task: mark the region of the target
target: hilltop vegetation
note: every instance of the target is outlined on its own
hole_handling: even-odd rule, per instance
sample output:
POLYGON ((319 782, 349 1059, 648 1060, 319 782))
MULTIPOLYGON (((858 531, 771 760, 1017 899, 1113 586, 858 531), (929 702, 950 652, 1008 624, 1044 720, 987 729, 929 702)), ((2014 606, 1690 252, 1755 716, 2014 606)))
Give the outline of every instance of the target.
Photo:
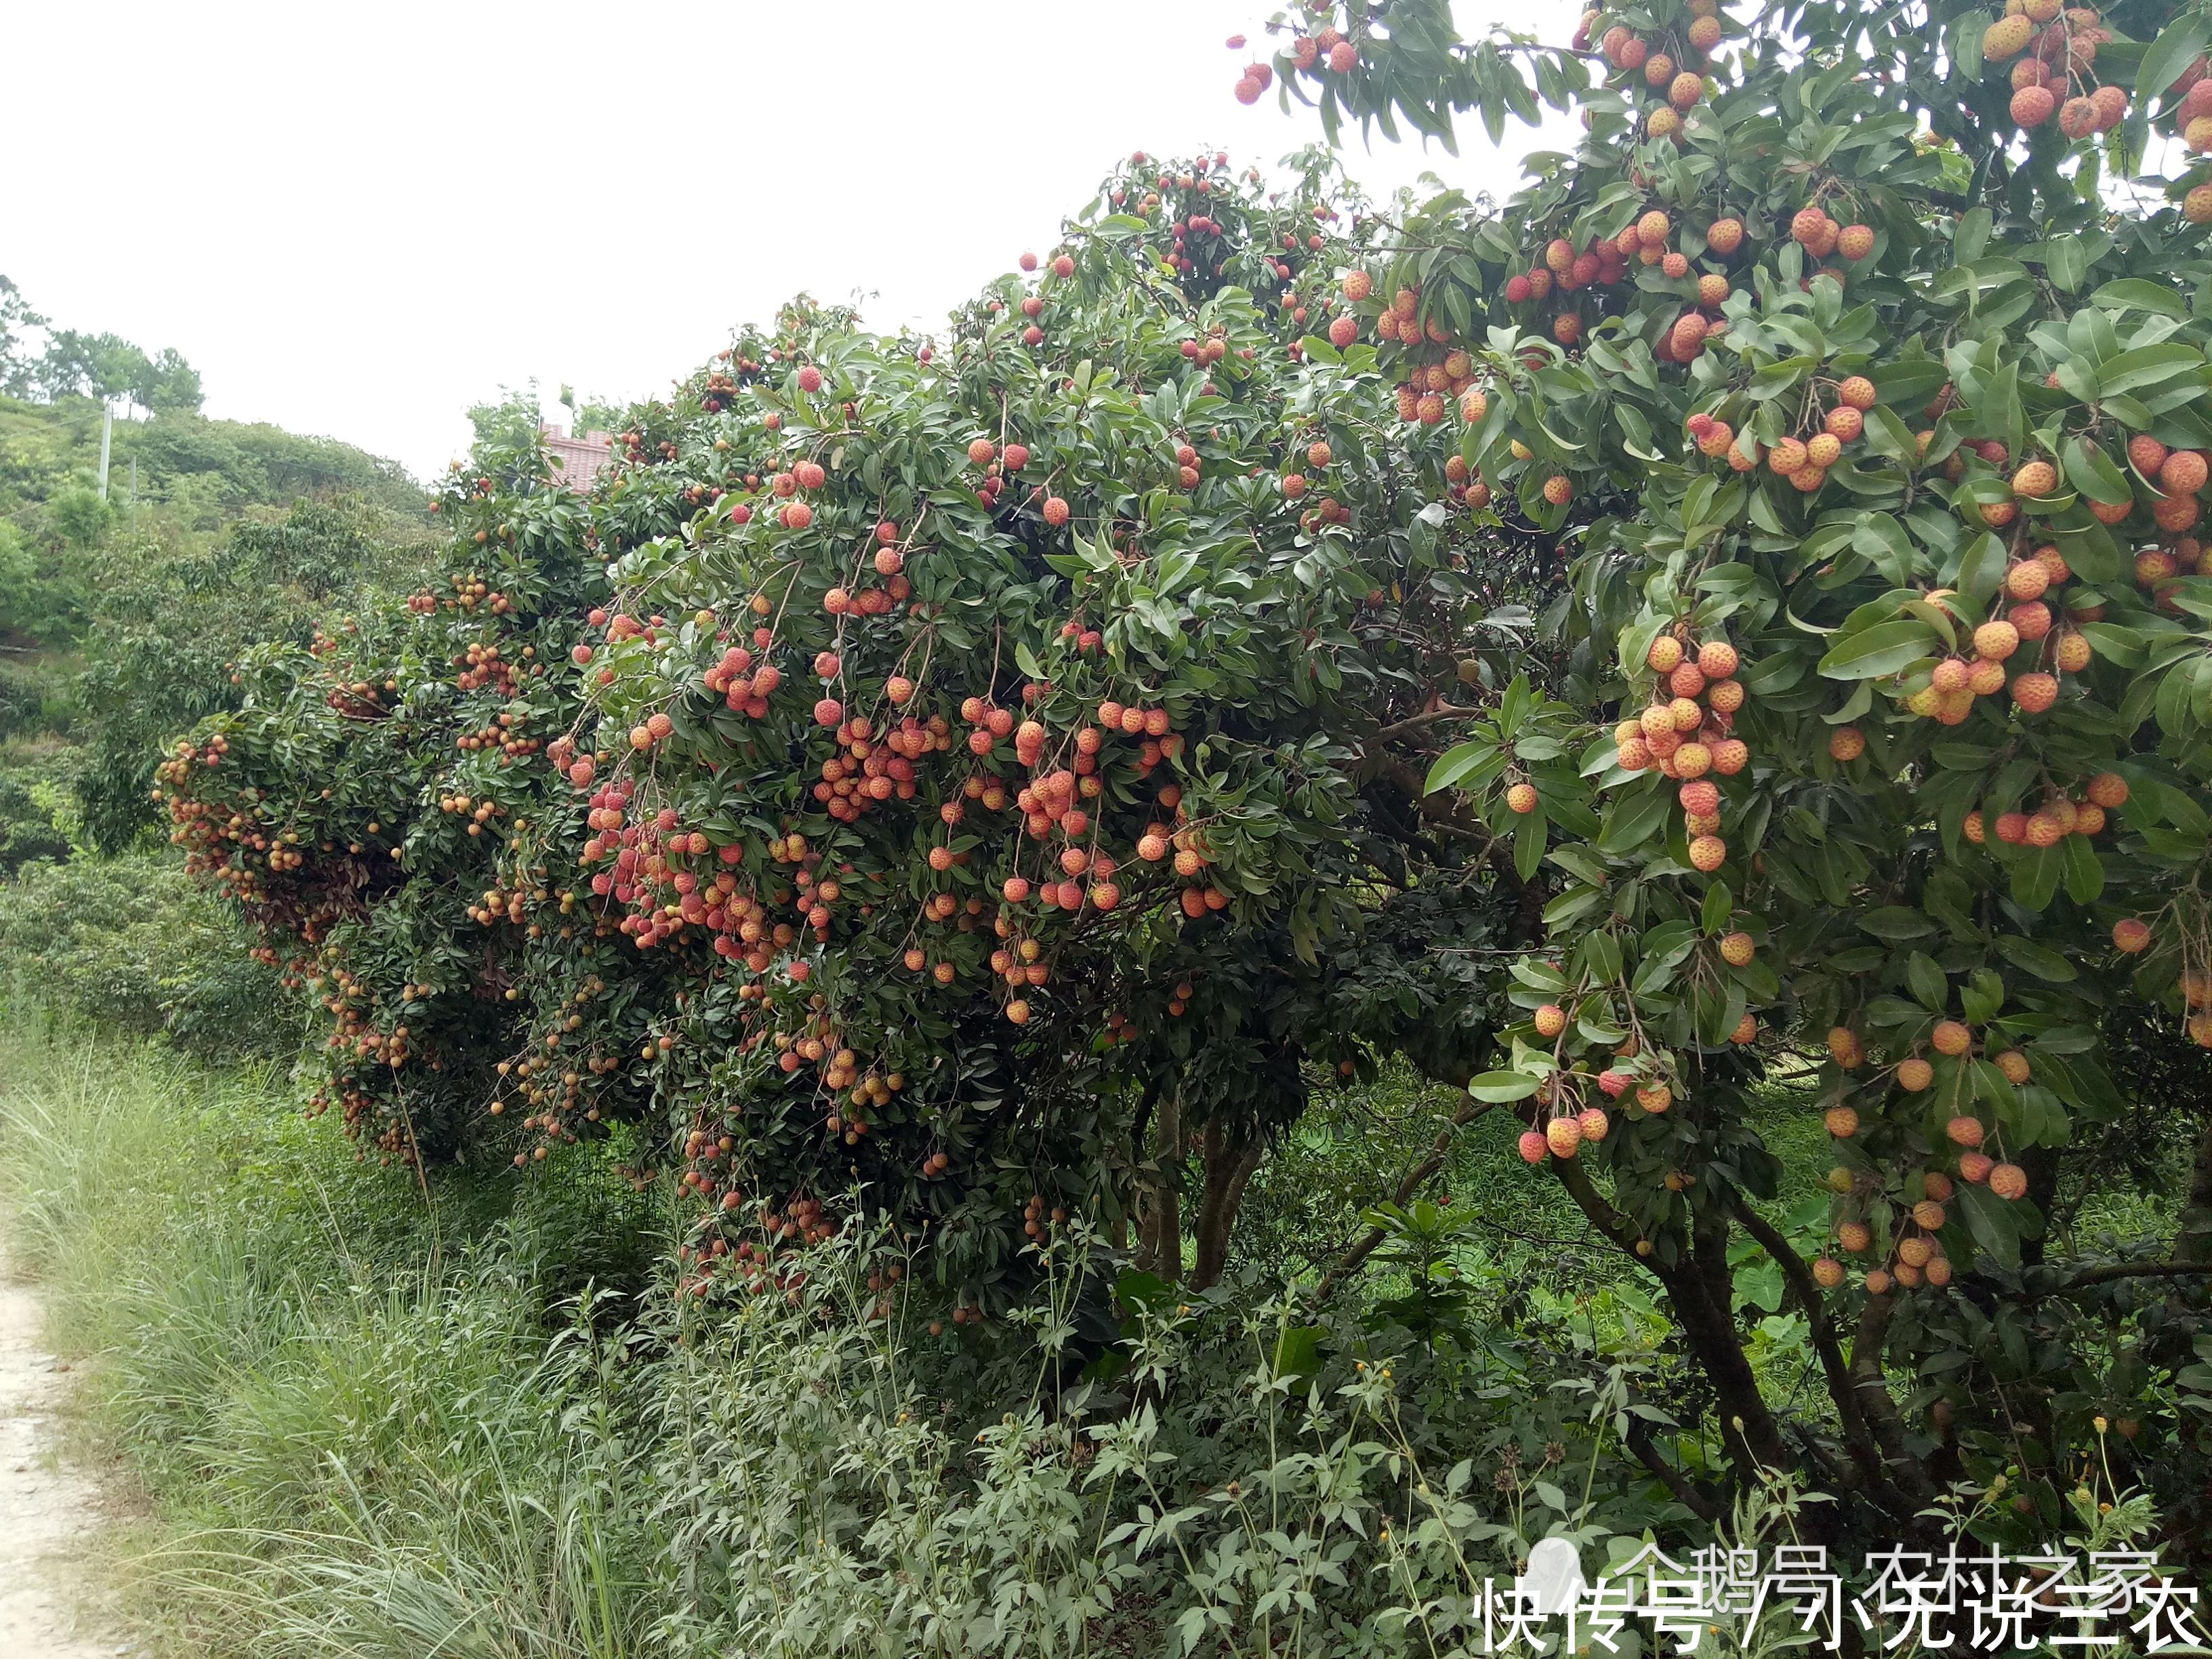
POLYGON ((332 438, 298 435, 271 425, 205 418, 198 373, 174 351, 148 353, 116 337, 51 330, 34 352, 29 333, 41 320, 0 276, 0 867, 67 854, 73 842, 116 853, 153 822, 146 793, 160 743, 234 701, 231 667, 251 643, 310 641, 315 625, 415 580, 427 544, 422 489, 398 465, 332 438), (98 485, 104 410, 114 408, 106 496, 98 485))

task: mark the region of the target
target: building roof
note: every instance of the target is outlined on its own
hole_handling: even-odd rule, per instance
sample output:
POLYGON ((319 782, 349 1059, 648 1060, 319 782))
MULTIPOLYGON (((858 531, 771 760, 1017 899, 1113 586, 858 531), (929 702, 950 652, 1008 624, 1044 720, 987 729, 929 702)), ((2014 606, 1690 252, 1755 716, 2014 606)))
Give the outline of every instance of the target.
POLYGON ((611 434, 597 429, 572 437, 563 424, 541 423, 541 436, 545 447, 552 453, 559 481, 568 487, 581 490, 588 488, 599 472, 611 462, 611 434))

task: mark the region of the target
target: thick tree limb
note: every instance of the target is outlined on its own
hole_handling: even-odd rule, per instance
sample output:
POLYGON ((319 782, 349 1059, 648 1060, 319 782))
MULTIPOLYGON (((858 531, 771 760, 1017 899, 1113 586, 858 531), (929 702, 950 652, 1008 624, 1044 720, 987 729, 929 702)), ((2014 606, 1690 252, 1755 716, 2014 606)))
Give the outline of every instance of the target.
POLYGON ((2189 1194, 2181 1214, 2174 1252, 2176 1261, 2212 1264, 2212 1121, 2208 1121, 2200 1135, 2189 1194))
POLYGON ((1205 1290, 1218 1282, 1226 1265, 1229 1241, 1245 1188, 1262 1155, 1263 1141, 1256 1133, 1243 1139, 1234 1139, 1218 1119, 1207 1121, 1200 1137, 1204 1177, 1202 1193, 1194 1226, 1195 1250, 1190 1283, 1194 1290, 1205 1290))
POLYGON ((1632 1416, 1626 1439, 1629 1448, 1642 1465, 1663 1484, 1673 1496, 1701 1519, 1710 1523, 1720 1522, 1724 1512, 1720 1503, 1662 1456, 1652 1441, 1650 1424, 1644 1419, 1632 1416))
POLYGON ((1890 1464, 1898 1468, 1913 1467, 1914 1462, 1905 1443, 1903 1421, 1888 1389, 1882 1358, 1887 1328, 1895 1309, 1895 1297, 1887 1294, 1867 1297, 1854 1339, 1850 1363, 1852 1387, 1890 1464))
POLYGON ((1739 1198, 1735 1204, 1739 1221, 1781 1268, 1794 1299, 1806 1317, 1832 1399, 1837 1407, 1846 1447, 1863 1480, 1881 1494, 1891 1508, 1902 1510, 1915 1507, 1896 1486, 1898 1477, 1911 1481, 1923 1503, 1935 1493, 1917 1463, 1910 1462, 1895 1473, 1887 1468, 1868 1417, 1868 1400, 1853 1376, 1819 1287, 1806 1263, 1783 1234, 1739 1198))
POLYGON ((1151 1201, 1140 1233, 1141 1248, 1138 1266, 1172 1282, 1180 1276, 1182 1264, 1180 1208, 1176 1170, 1182 1157, 1180 1089, 1164 1094, 1157 1108, 1151 1201))

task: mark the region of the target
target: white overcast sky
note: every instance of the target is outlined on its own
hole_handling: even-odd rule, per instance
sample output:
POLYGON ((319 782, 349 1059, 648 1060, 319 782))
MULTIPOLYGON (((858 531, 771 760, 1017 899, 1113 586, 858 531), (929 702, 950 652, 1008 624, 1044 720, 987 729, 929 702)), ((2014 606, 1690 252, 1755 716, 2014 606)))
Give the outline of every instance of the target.
MULTIPOLYGON (((862 301, 873 325, 930 324, 1030 247, 1042 247, 1121 154, 1219 148, 1263 167, 1318 131, 1310 117, 1236 104, 1231 33, 1261 34, 1275 0, 836 0, 611 5, 475 0, 355 5, 106 3, 0 7, 0 49, 14 67, 0 109, 10 176, 0 199, 0 267, 55 324, 179 349, 204 374, 210 414, 341 437, 428 476, 465 448, 467 405, 536 378, 550 412, 561 383, 618 399, 658 392, 795 291, 862 301)), ((1437 149, 1352 143, 1346 159, 1363 185, 1381 192, 1432 169, 1469 189, 1512 189, 1523 152, 1561 144, 1556 118, 1547 133, 1510 125, 1502 153, 1470 126, 1457 161, 1437 149)), ((1500 0, 1462 0, 1462 27, 1487 20, 1500 0)), ((1548 8, 1564 36, 1574 9, 1548 8)))

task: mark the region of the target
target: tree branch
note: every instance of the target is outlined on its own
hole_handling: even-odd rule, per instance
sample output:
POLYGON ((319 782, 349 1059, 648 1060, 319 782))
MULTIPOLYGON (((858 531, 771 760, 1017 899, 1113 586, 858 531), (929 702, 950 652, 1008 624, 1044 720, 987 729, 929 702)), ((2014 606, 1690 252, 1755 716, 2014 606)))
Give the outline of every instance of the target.
POLYGON ((1443 720, 1479 715, 1485 710, 1446 705, 1401 720, 1378 729, 1372 736, 1371 741, 1384 741, 1443 720))
POLYGON ((1557 1179, 1591 1222, 1611 1243, 1634 1256, 1638 1233, 1632 1223, 1598 1193, 1578 1158, 1553 1158, 1548 1161, 1557 1179))
POLYGON ((1640 1462, 1667 1487, 1670 1493, 1699 1518, 1710 1523, 1719 1523, 1723 1515, 1720 1504, 1663 1458, 1651 1441, 1651 1426, 1646 1419, 1632 1415, 1626 1439, 1629 1448, 1640 1462))
MULTIPOLYGON (((1403 1207, 1442 1167, 1458 1130, 1491 1109, 1492 1103, 1468 1099, 1462 1105, 1447 1125, 1437 1133, 1428 1154, 1403 1176, 1395 1189, 1389 1202, 1403 1207)), ((1382 1228, 1370 1228, 1322 1279, 1315 1294, 1317 1303, 1326 1303, 1342 1282, 1356 1273, 1387 1237, 1382 1228)))
MULTIPOLYGON (((1912 1507, 1895 1486, 1868 1418, 1867 1401, 1854 1378, 1820 1289, 1805 1261, 1784 1236, 1739 1196, 1733 1200, 1738 1220, 1781 1269, 1794 1299, 1808 1320, 1814 1348, 1820 1361, 1831 1397, 1836 1406, 1846 1446, 1863 1476, 1874 1488, 1883 1489, 1893 1509, 1912 1507)), ((1927 1485, 1917 1464, 1905 1465, 1916 1489, 1927 1485)), ((1917 1494, 1923 1500, 1934 1495, 1931 1486, 1917 1494)))
POLYGON ((2104 1284, 2135 1278, 2177 1278, 2192 1276, 2212 1276, 2212 1262, 2164 1261, 2113 1263, 2087 1271, 2071 1279, 2048 1294, 2063 1296, 2104 1284))

